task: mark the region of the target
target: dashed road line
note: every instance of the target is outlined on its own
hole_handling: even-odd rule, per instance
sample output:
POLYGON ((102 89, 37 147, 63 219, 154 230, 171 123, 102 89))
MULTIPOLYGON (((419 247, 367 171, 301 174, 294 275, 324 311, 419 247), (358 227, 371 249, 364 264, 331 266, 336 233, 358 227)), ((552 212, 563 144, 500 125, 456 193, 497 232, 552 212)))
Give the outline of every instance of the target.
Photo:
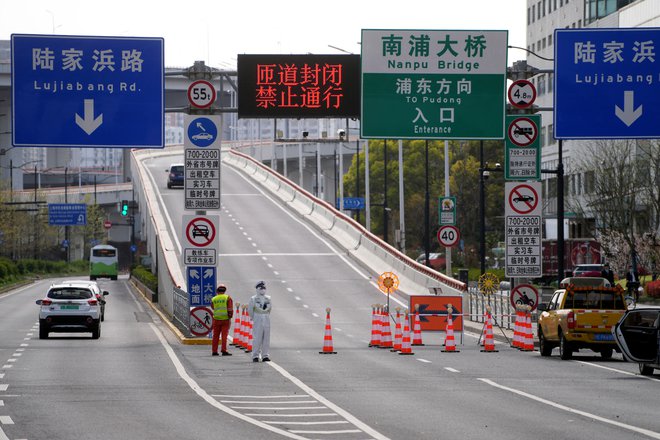
POLYGON ((10 416, 0 416, 0 424, 7 425, 13 425, 14 423, 10 416))
POLYGON ((630 372, 609 367, 589 362, 582 361, 576 360, 575 362, 590 366, 599 368, 607 370, 626 375, 634 376, 646 379, 648 380, 660 382, 660 380, 653 377, 641 375, 633 372, 630 372))
POLYGON ((450 367, 444 367, 445 370, 455 373, 459 373, 460 371, 450 367))

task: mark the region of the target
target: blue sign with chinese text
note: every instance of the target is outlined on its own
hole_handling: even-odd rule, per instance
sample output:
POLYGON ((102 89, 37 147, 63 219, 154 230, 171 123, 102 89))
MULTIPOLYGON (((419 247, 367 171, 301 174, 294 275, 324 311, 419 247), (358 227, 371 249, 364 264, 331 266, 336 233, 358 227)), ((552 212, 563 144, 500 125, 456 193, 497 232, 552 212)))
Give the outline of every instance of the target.
POLYGON ((87 204, 48 204, 49 225, 58 226, 82 226, 87 224, 87 204))
MULTIPOLYGON (((362 197, 343 197, 343 208, 346 210, 361 210, 365 209, 365 199, 362 197)), ((339 209, 340 205, 340 200, 341 199, 337 198, 336 203, 336 209, 339 209)))
POLYGON ((216 284, 216 267, 190 266, 186 266, 187 280, 190 307, 203 306, 207 306, 211 305, 211 299, 215 296, 216 284))
POLYGON ((588 29, 555 29, 555 84, 554 107, 554 134, 556 139, 597 139, 660 138, 660 57, 660 28, 628 28, 606 29, 588 29))
POLYGON ((45 35, 11 35, 12 74, 12 142, 14 146, 64 147, 163 148, 164 142, 164 39, 158 38, 93 37, 45 35))

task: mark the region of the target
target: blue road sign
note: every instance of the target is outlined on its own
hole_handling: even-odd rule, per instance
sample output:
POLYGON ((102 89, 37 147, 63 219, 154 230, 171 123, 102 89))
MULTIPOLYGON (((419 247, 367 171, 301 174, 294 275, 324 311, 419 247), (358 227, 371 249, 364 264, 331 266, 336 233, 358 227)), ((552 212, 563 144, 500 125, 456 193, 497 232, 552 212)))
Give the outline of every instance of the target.
MULTIPOLYGON (((365 199, 362 197, 343 197, 343 208, 347 210, 361 210, 365 209, 365 199)), ((339 209, 340 205, 340 200, 341 199, 337 198, 336 203, 336 209, 339 209)))
POLYGON ((554 106, 554 136, 559 139, 610 139, 633 138, 660 138, 660 83, 659 66, 656 61, 660 47, 660 28, 628 28, 606 29, 593 28, 589 29, 555 29, 555 83, 554 106))
POLYGON ((203 148, 213 144, 216 140, 218 135, 218 129, 215 123, 211 119, 204 117, 200 117, 193 120, 188 127, 188 137, 193 144, 198 147, 203 148))
POLYGON ((207 306, 211 305, 211 300, 215 294, 216 286, 216 267, 186 266, 188 292, 189 294, 190 307, 203 306, 207 306))
POLYGON ((87 224, 87 204, 48 204, 49 225, 58 226, 81 226, 87 224))
POLYGON ((12 142, 14 146, 65 147, 79 147, 164 148, 164 40, 160 38, 139 38, 39 35, 11 35, 12 75, 12 142))

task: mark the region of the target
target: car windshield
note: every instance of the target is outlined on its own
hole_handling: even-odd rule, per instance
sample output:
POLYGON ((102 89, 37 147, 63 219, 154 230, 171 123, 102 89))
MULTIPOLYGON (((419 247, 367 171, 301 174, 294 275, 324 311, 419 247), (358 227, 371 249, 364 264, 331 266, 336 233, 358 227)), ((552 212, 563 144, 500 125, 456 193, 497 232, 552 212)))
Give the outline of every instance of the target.
POLYGON ((184 166, 182 165, 176 165, 178 166, 173 166, 170 168, 170 172, 174 174, 183 174, 184 170, 184 166))
POLYGON ((51 289, 48 293, 48 298, 55 299, 77 300, 78 299, 87 299, 92 297, 92 293, 89 289, 75 288, 65 287, 67 288, 57 288, 51 289))
POLYGON ((589 309, 593 308, 598 309, 608 309, 613 310, 625 308, 623 301, 618 293, 613 291, 583 290, 575 293, 567 299, 566 306, 568 308, 583 309, 589 309))

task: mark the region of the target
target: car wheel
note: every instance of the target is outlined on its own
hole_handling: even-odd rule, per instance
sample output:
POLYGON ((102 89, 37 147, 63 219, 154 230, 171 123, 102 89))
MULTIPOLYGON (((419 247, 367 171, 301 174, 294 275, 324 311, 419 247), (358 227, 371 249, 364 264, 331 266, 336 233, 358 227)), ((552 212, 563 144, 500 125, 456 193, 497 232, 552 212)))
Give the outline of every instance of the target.
POLYGON ((93 281, 97 278, 95 277, 90 275, 90 280, 93 281))
POLYGON ((613 349, 611 348, 605 348, 600 351, 600 353, 602 358, 605 359, 611 359, 613 354, 613 349))
POLYGON ((47 339, 49 334, 48 328, 44 325, 40 325, 39 330, 39 339, 47 339))
POLYGON ((540 328, 538 333, 539 343, 539 349, 541 356, 547 357, 551 356, 552 350, 553 349, 552 345, 548 343, 543 334, 541 329, 540 328))
POLYGON ((92 329, 92 339, 99 339, 101 332, 101 328, 100 323, 97 323, 96 327, 92 329))
POLYGON ((654 368, 648 365, 643 363, 639 363, 639 370, 640 374, 645 376, 649 376, 653 375, 654 369, 654 368))
POLYGON ((173 188, 172 187, 172 186, 169 182, 167 185, 168 190, 169 189, 173 188))
POLYGON ((563 360, 570 360, 572 357, 572 348, 570 342, 565 339, 564 334, 560 332, 560 340, 559 344, 560 352, 560 358, 563 360))
POLYGON ((112 275, 111 280, 117 280, 117 276, 115 276, 117 275, 113 276, 112 275))

